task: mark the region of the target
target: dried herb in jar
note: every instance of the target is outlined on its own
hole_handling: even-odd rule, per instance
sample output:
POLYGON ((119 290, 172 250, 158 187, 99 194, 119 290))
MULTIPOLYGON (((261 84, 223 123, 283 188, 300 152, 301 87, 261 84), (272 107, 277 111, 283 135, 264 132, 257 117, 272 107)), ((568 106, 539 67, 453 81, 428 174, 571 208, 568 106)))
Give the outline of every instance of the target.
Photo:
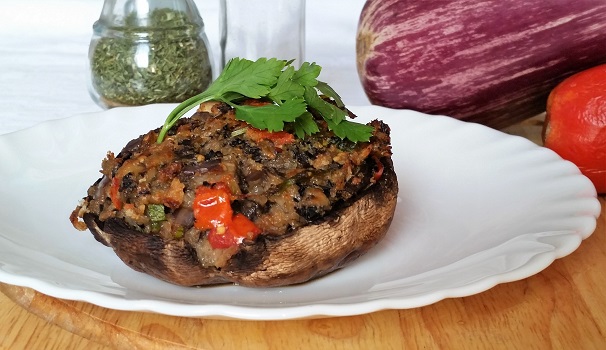
POLYGON ((153 103, 162 103, 181 102, 205 90, 212 80, 212 67, 206 39, 201 27, 190 20, 186 13, 167 8, 159 8, 150 12, 145 26, 141 26, 141 19, 132 14, 124 18, 124 23, 118 26, 106 28, 91 44, 90 58, 91 80, 91 92, 101 105, 108 107, 141 105, 153 103))

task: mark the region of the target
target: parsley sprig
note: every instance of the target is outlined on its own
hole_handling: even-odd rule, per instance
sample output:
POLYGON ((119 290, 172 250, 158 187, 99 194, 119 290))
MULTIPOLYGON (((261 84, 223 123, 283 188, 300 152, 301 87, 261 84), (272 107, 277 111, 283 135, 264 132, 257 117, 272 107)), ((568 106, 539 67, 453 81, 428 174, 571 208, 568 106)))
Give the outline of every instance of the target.
POLYGON ((168 132, 183 115, 201 103, 213 100, 225 102, 235 109, 236 119, 244 121, 256 128, 271 131, 283 131, 286 124, 292 125, 295 135, 301 139, 320 130, 311 112, 318 114, 325 120, 329 128, 341 139, 348 139, 353 142, 368 141, 372 135, 373 127, 351 121, 346 119, 348 114, 339 95, 327 84, 317 80, 321 70, 320 66, 314 63, 305 62, 296 70, 290 61, 262 58, 255 61, 239 58, 234 58, 228 62, 221 74, 205 91, 182 102, 170 113, 160 131, 157 142, 161 143, 168 132), (258 99, 263 98, 271 100, 273 103, 261 106, 241 105, 237 102, 247 98, 258 99), (319 94, 329 97, 335 102, 333 104, 325 100, 319 94))

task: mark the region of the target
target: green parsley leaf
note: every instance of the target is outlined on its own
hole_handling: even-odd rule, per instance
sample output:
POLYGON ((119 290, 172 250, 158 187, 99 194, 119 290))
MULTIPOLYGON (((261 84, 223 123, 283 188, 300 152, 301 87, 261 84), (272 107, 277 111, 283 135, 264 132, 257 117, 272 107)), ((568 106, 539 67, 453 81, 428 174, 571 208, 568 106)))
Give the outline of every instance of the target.
POLYGON ((316 88, 322 93, 328 97, 332 98, 336 103, 338 107, 342 108, 344 107, 344 103, 343 103, 341 98, 335 90, 326 83, 324 82, 318 81, 316 88))
POLYGON ((318 77, 321 71, 321 67, 314 63, 304 62, 301 66, 295 73, 292 79, 299 84, 303 86, 307 86, 312 87, 316 86, 318 82, 316 78, 318 77))
POLYGON ((319 131, 319 128, 311 113, 305 112, 295 120, 294 124, 294 128, 296 136, 302 139, 307 135, 311 135, 319 131))
POLYGON ((278 104, 281 104, 285 101, 299 97, 303 95, 304 91, 304 87, 299 84, 292 79, 296 72, 294 67, 290 66, 280 75, 275 86, 270 90, 269 95, 270 99, 278 104))
POLYGON ((271 85, 273 85, 281 74, 286 62, 275 58, 269 59, 263 58, 253 62, 245 59, 236 58, 229 61, 223 72, 230 74, 221 74, 217 79, 203 94, 216 96, 231 92, 239 93, 253 99, 257 99, 265 96, 269 93, 271 85))
POLYGON ((254 98, 260 98, 265 96, 269 93, 270 89, 276 82, 287 62, 274 58, 270 59, 262 58, 254 62, 249 60, 238 58, 234 58, 228 62, 220 76, 203 92, 188 99, 177 106, 168 116, 159 134, 157 142, 161 143, 167 132, 176 122, 180 118, 186 113, 201 103, 215 99, 221 101, 228 102, 233 101, 234 96, 254 98))
POLYGON ((323 116, 325 120, 333 122, 337 124, 343 121, 347 116, 347 112, 333 104, 332 104, 318 96, 317 92, 314 88, 306 87, 304 97, 309 107, 313 109, 323 116))
POLYGON ((254 127, 271 131, 282 131, 288 123, 297 137, 302 138, 320 131, 314 115, 319 115, 326 121, 329 128, 339 137, 354 142, 367 142, 372 135, 373 127, 346 120, 348 114, 339 95, 327 84, 317 80, 322 68, 314 63, 304 62, 298 70, 292 66, 293 60, 284 60, 261 58, 255 61, 238 58, 234 58, 228 62, 220 75, 205 91, 182 102, 169 114, 158 136, 157 143, 162 142, 166 134, 185 113, 202 103, 213 100, 225 102, 235 109, 236 119, 244 121, 254 127), (260 106, 240 105, 240 101, 247 98, 272 100, 270 104, 260 106), (318 91, 328 98, 332 99, 334 103, 329 102, 318 95, 318 91))
POLYGON ((345 120, 337 124, 327 120, 328 127, 335 133, 335 135, 342 139, 348 139, 353 142, 364 142, 369 140, 372 135, 374 128, 368 125, 357 123, 351 121, 345 120))
POLYGON ((265 129, 271 131, 280 131, 284 129, 284 122, 293 122, 306 111, 306 104, 302 98, 295 98, 287 101, 281 105, 271 104, 260 106, 234 105, 236 112, 236 119, 242 120, 256 128, 261 129, 265 129))

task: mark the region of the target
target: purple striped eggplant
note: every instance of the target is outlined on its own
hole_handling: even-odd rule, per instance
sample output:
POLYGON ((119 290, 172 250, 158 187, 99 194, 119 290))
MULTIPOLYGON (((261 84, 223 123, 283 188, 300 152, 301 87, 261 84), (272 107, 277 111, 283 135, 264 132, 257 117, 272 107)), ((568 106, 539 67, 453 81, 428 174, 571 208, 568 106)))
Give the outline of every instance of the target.
POLYGON ((397 0, 368 0, 360 15, 357 37, 357 66, 362 85, 371 103, 398 109, 411 109, 431 114, 444 114, 463 120, 480 123, 499 129, 544 112, 548 93, 563 79, 575 73, 606 62, 606 0, 461 0, 439 1, 397 0))

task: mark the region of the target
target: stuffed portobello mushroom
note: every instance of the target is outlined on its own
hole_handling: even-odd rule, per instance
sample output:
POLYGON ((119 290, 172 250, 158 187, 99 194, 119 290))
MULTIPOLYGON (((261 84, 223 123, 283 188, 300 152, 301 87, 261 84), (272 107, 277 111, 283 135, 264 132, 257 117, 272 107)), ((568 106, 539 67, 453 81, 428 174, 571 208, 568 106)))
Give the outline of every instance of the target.
MULTIPOLYGON (((366 125, 367 141, 353 141, 338 130, 332 120, 308 104, 305 113, 317 127, 300 134, 295 123, 287 121, 281 130, 269 130, 253 126, 251 120, 238 115, 243 108, 252 116, 264 107, 277 105, 268 97, 252 98, 240 93, 231 100, 205 98, 191 117, 174 119, 169 128, 153 130, 131 141, 116 156, 109 151, 101 166, 102 176, 93 184, 70 216, 70 221, 79 230, 90 230, 98 242, 112 248, 120 259, 131 268, 177 285, 194 286, 229 283, 253 287, 271 287, 302 283, 344 267, 378 243, 388 230, 395 210, 398 185, 391 158, 389 127, 378 119, 366 125)), ((322 95, 322 101, 354 117, 338 100, 322 95)))

